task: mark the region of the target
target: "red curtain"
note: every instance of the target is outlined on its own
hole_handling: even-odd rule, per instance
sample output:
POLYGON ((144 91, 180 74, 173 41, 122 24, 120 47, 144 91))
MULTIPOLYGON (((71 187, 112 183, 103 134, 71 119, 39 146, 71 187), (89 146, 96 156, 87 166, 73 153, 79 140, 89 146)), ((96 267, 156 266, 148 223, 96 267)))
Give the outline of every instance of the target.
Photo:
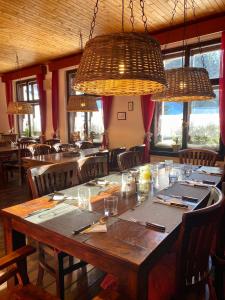
POLYGON ((53 133, 53 138, 55 138, 57 137, 57 133, 59 122, 59 90, 58 85, 59 77, 58 70, 54 70, 53 72, 52 70, 52 123, 54 132, 53 133))
MULTIPOLYGON (((13 101, 13 91, 12 80, 7 80, 5 83, 6 99, 7 105, 8 107, 9 103, 13 101)), ((10 129, 11 131, 14 127, 14 116, 12 114, 8 114, 8 121, 10 129)))
POLYGON ((142 109, 143 123, 145 131, 144 144, 146 145, 145 148, 144 162, 149 162, 149 158, 150 142, 150 127, 152 122, 155 106, 155 101, 154 103, 151 99, 151 95, 145 95, 141 96, 141 103, 142 109))
POLYGON ((110 147, 109 146, 109 140, 107 131, 109 126, 110 119, 111 113, 112 104, 113 96, 102 96, 103 114, 103 119, 104 129, 103 140, 102 145, 106 148, 110 147))
POLYGON ((221 138, 224 145, 225 145, 225 32, 222 33, 221 46, 221 51, 220 70, 219 89, 219 104, 220 122, 220 126, 221 138))
POLYGON ((38 89, 39 93, 40 103, 41 124, 41 131, 42 135, 41 138, 42 142, 44 142, 46 133, 46 128, 47 110, 46 96, 46 92, 44 89, 44 84, 45 74, 38 74, 36 75, 37 79, 38 89))

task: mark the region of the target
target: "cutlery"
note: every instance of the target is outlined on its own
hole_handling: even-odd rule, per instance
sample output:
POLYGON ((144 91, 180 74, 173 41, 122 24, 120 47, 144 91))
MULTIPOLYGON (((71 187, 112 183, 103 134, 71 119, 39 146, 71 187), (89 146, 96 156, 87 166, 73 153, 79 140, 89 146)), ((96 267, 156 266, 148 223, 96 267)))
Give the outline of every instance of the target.
POLYGON ((40 209, 30 213, 24 218, 27 218, 35 215, 39 215, 38 214, 49 210, 52 208, 47 208, 43 209, 40 209))
POLYGON ((186 182, 181 182, 178 184, 188 186, 196 188, 208 189, 210 187, 206 185, 197 184, 186 182))
POLYGON ((130 218, 130 220, 138 224, 143 225, 147 228, 149 228, 157 231, 164 232, 165 232, 166 229, 164 225, 161 225, 156 223, 148 222, 147 221, 143 223, 144 222, 138 221, 138 220, 134 218, 130 218))
POLYGON ((163 199, 158 196, 155 197, 158 199, 154 200, 153 201, 153 202, 166 205, 168 206, 172 206, 180 208, 184 208, 187 209, 188 207, 188 205, 181 203, 180 203, 173 201, 167 201, 163 199))
POLYGON ((195 203, 199 201, 199 199, 197 198, 186 196, 171 195, 168 195, 169 197, 179 199, 183 201, 195 202, 195 203))
POLYGON ((94 222, 91 224, 86 225, 81 227, 77 229, 72 232, 75 236, 76 235, 80 233, 94 225, 98 225, 96 224, 102 225, 106 224, 108 217, 104 216, 106 217, 102 217, 96 222, 94 222))

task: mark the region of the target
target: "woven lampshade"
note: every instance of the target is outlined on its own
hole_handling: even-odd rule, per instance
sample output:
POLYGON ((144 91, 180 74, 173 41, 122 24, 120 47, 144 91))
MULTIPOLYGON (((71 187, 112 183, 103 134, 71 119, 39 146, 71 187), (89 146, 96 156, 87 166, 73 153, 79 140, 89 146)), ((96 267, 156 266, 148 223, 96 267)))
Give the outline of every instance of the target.
POLYGON ((74 83, 74 89, 90 94, 101 95, 137 95, 152 94, 163 91, 166 87, 166 81, 160 46, 158 42, 146 33, 118 33, 98 36, 88 41, 84 50, 74 83))
POLYGON ((207 70, 203 68, 184 67, 182 68, 166 70, 166 77, 168 84, 168 88, 164 92, 157 94, 153 96, 152 100, 159 101, 165 101, 184 102, 204 100, 208 100, 216 97, 213 91, 212 86, 210 82, 207 70))
POLYGON ((24 115, 27 114, 33 114, 33 108, 31 104, 30 103, 19 101, 21 102, 16 101, 18 102, 10 102, 7 109, 7 113, 10 114, 24 115))
POLYGON ((96 102, 96 97, 92 96, 85 96, 79 95, 75 95, 69 97, 67 108, 67 111, 72 112, 93 112, 98 111, 98 108, 96 102))

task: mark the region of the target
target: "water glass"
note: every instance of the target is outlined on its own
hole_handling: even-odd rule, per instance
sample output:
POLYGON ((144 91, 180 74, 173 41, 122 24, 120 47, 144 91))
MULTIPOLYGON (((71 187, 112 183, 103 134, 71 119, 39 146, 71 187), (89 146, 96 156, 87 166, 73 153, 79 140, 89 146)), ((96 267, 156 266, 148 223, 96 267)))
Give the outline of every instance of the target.
POLYGON ((110 196, 106 198, 104 198, 104 212, 105 216, 114 216, 118 214, 118 208, 117 210, 118 204, 118 197, 116 196, 110 196))
POLYGON ((125 192, 126 193, 131 191, 132 190, 135 183, 135 181, 131 173, 127 172, 123 172, 125 173, 122 173, 122 179, 121 192, 125 192))
POLYGON ((82 187, 78 189, 78 205, 80 208, 89 210, 90 208, 90 196, 91 198, 90 188, 84 187, 82 187))
POLYGON ((169 173, 169 184, 170 186, 174 184, 174 183, 178 181, 179 174, 177 170, 172 169, 169 173))
POLYGON ((171 169, 173 165, 173 160, 165 160, 165 169, 167 170, 171 170, 171 169))
POLYGON ((140 182, 136 184, 137 196, 137 202, 139 203, 145 201, 148 197, 151 187, 151 182, 147 181, 149 182, 145 181, 147 182, 140 182))
POLYGON ((186 177, 184 178, 189 177, 192 173, 192 165, 187 165, 189 164, 185 165, 182 167, 183 173, 183 175, 186 177))

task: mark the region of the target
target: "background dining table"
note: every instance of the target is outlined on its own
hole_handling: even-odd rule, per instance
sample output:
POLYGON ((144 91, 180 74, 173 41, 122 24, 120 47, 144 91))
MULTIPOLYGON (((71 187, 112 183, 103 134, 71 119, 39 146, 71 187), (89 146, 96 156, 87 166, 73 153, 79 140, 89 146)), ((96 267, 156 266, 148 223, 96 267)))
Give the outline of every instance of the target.
MULTIPOLYGON (((182 219, 184 213, 207 205, 212 187, 205 185, 200 186, 184 184, 178 181, 169 187, 168 171, 162 163, 156 176, 145 201, 138 203, 136 193, 128 195, 120 192, 122 173, 114 173, 105 177, 106 185, 89 183, 82 185, 91 190, 91 209, 86 210, 78 208, 78 192, 80 185, 60 192, 65 196, 62 202, 53 201, 51 195, 29 201, 25 203, 3 209, 1 213, 5 234, 5 247, 7 253, 25 244, 26 240, 25 236, 29 236, 38 241, 49 245, 87 262, 106 272, 115 275, 118 279, 120 290, 126 299, 137 300, 146 300, 148 288, 148 275, 154 265, 159 261, 160 257, 170 249, 176 239, 182 219), (74 235, 73 231, 99 220, 104 214, 104 199, 109 191, 113 191, 119 197, 118 206, 118 215, 107 219, 107 232, 101 233, 82 233, 74 235), (159 195, 188 196, 198 200, 196 202, 184 201, 187 207, 178 207, 170 205, 163 205, 156 201, 159 195), (153 227, 145 226, 146 222, 153 224, 158 224, 165 228, 164 232, 153 227)), ((188 180, 207 180, 213 182, 215 186, 220 183, 221 175, 216 173, 201 172, 201 168, 195 168, 194 172, 189 176, 188 180)), ((177 163, 176 167, 182 174, 182 166, 177 163)), ((26 267, 26 260, 23 265, 26 267)))

